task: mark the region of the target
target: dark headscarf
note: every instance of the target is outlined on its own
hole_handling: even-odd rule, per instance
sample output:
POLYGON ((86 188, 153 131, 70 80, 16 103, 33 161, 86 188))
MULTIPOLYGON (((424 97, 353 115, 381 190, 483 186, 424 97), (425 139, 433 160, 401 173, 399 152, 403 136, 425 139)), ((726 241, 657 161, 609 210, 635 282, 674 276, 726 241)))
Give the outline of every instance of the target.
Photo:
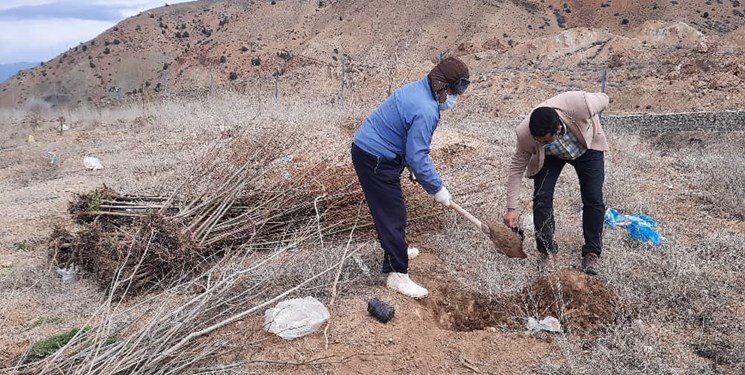
POLYGON ((433 92, 450 87, 456 83, 461 78, 469 79, 469 70, 465 63, 456 57, 450 57, 443 60, 439 63, 430 71, 428 75, 433 92))

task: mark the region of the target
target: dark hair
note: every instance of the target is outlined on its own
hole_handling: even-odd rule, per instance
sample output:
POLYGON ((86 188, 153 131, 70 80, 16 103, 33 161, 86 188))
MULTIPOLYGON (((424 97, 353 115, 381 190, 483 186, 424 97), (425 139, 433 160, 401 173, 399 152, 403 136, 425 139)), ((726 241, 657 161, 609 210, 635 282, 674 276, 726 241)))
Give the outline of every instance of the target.
POLYGON ((558 126, 561 124, 561 120, 555 109, 548 107, 538 107, 530 114, 529 127, 530 132, 533 137, 541 137, 547 135, 553 135, 557 133, 558 126))

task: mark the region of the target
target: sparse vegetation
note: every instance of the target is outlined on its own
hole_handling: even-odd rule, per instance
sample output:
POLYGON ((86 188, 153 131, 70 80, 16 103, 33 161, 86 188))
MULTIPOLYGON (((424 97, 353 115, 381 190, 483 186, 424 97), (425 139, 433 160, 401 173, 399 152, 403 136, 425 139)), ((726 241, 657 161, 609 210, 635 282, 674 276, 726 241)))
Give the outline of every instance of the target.
POLYGON ((51 336, 43 340, 36 342, 29 350, 25 357, 25 361, 29 362, 32 361, 42 359, 52 354, 70 342, 81 330, 74 328, 66 332, 57 335, 51 336))
POLYGON ((25 240, 23 241, 14 243, 13 245, 16 251, 27 251, 31 250, 31 245, 25 240))
MULTIPOLYGON (((490 241, 444 211, 433 211, 417 186, 405 184, 412 222, 409 229, 416 239, 427 238, 430 255, 443 260, 441 277, 451 278, 448 298, 433 301, 461 301, 448 308, 414 304, 452 322, 437 329, 471 330, 489 328, 482 322, 502 322, 498 330, 521 331, 526 316, 543 314, 551 308, 568 328, 568 333, 555 337, 548 350, 555 354, 527 372, 550 374, 589 373, 664 373, 675 367, 698 373, 712 373, 709 362, 721 369, 737 369, 744 359, 736 349, 743 345, 745 334, 735 319, 739 289, 745 287, 739 276, 745 265, 738 252, 745 238, 735 231, 721 229, 738 221, 718 214, 725 206, 708 206, 707 200, 687 196, 714 188, 701 183, 716 175, 718 160, 700 162, 704 148, 723 149, 712 142, 723 137, 702 138, 702 142, 668 140, 663 146, 652 139, 618 131, 609 134, 614 149, 609 152, 606 191, 607 205, 625 212, 645 212, 660 221, 666 241, 662 248, 652 248, 630 241, 624 230, 606 231, 601 275, 592 287, 615 294, 612 298, 596 292, 594 298, 619 299, 613 303, 593 302, 605 318, 596 320, 582 316, 582 294, 562 280, 563 291, 551 293, 553 282, 538 280, 531 261, 507 261, 489 248, 490 241), (478 318, 455 308, 475 299, 487 310, 507 315, 478 318), (678 197, 715 216, 716 223, 709 223, 671 203, 678 197), (667 168, 671 175, 648 172, 673 159, 680 170, 667 168), (674 189, 645 191, 659 180, 673 185, 674 189), (697 177, 668 179, 685 174, 697 177), (498 302, 514 301, 503 308, 498 302)), ((75 341, 53 360, 48 356, 28 365, 74 369, 73 358, 88 357, 92 366, 103 369, 110 353, 116 353, 119 371, 129 372, 139 362, 151 369, 178 366, 180 358, 189 357, 199 363, 193 370, 209 366, 224 349, 233 347, 211 323, 232 325, 263 310, 264 303, 328 269, 336 269, 338 262, 359 245, 346 246, 347 236, 330 235, 334 226, 321 225, 322 237, 318 237, 318 223, 336 214, 320 202, 340 200, 332 195, 311 194, 305 224, 287 231, 283 241, 306 241, 292 251, 257 236, 238 247, 228 247, 219 261, 213 259, 189 270, 200 270, 197 278, 175 269, 176 280, 158 276, 160 293, 124 303, 127 309, 162 306, 113 332, 107 322, 122 321, 122 310, 102 311, 84 339, 75 341), (177 316, 184 325, 177 330, 163 332, 177 316), (175 348, 185 356, 172 357, 161 348, 175 348), (211 335, 183 338, 206 329, 211 335), (259 264, 264 265, 247 273, 235 274, 259 264), (185 295, 194 303, 184 304, 185 295)), ((330 187, 325 175, 345 186, 357 186, 346 157, 348 137, 325 142, 322 154, 310 156, 298 151, 327 138, 329 133, 351 135, 336 107, 278 107, 253 118, 246 98, 228 97, 218 106, 232 105, 233 117, 213 116, 212 111, 225 111, 222 107, 211 109, 207 103, 191 102, 158 108, 144 126, 178 138, 184 133, 171 130, 182 126, 237 128, 249 124, 243 135, 215 130, 214 134, 202 132, 197 149, 183 148, 180 154, 162 148, 178 166, 168 175, 175 178, 163 186, 161 172, 132 180, 124 168, 116 183, 122 191, 148 191, 148 186, 161 188, 164 199, 174 191, 178 175, 201 176, 179 190, 179 202, 188 202, 225 181, 243 162, 254 158, 256 179, 249 179, 252 191, 285 183, 284 171, 295 177, 317 157, 342 163, 324 173, 312 173, 321 186, 330 187), (288 138, 271 141, 258 135, 279 129, 288 138), (196 153, 209 163, 188 165, 196 153), (186 107, 196 115, 178 123, 186 107)), ((483 172, 509 158, 510 148, 493 146, 511 141, 513 134, 509 126, 485 127, 459 119, 458 127, 447 126, 439 131, 440 143, 431 153, 460 200, 481 217, 498 217, 503 175, 483 172), (485 160, 486 164, 472 164, 473 159, 485 160)), ((100 215, 95 222, 98 228, 58 237, 58 245, 69 244, 80 254, 103 254, 101 246, 117 249, 149 248, 157 256, 159 239, 167 230, 152 231, 146 226, 113 226, 119 218, 100 215), (111 245, 126 238, 127 246, 111 245)), ((571 267, 577 260, 580 237, 576 180, 570 176, 557 192, 556 209, 562 219, 557 231, 561 250, 560 267, 571 267)), ((354 260, 344 264, 339 284, 346 299, 367 287, 380 288, 378 283, 361 275, 354 260)), ((82 205, 86 212, 109 210, 130 215, 141 212, 112 195, 91 193, 82 205)), ((130 252, 133 259, 112 281, 134 293, 138 285, 130 270, 138 264, 156 265, 142 252, 130 252)), ((304 291, 329 300, 326 287, 334 282, 329 272, 305 284, 304 291)), ((373 266, 379 262, 379 251, 369 244, 360 261, 373 266)), ((352 237, 362 245, 372 237, 371 230, 359 224, 352 237)), ((358 206, 350 206, 351 211, 339 216, 355 222, 358 206)), ((277 189, 296 194, 310 189, 277 189)), ((242 345, 243 354, 260 347, 242 345)), ((246 371, 257 371, 260 365, 246 365, 246 371)), ((208 207, 209 193, 200 200, 208 207)), ((417 323, 432 329, 428 320, 417 323)), ((397 324, 407 324, 404 314, 397 324)))
POLYGON ((106 52, 87 42, 52 65, 26 71, 2 87, 2 101, 12 95, 25 103, 0 111, 0 208, 0 232, 6 252, 0 251, 0 371, 40 374, 127 373, 370 373, 706 374, 738 375, 745 371, 744 287, 745 208, 744 132, 722 127, 721 113, 657 117, 653 112, 742 107, 742 46, 731 39, 741 5, 734 2, 685 3, 551 2, 486 0, 430 17, 408 16, 406 5, 396 1, 374 11, 402 11, 380 22, 366 8, 326 1, 290 10, 296 20, 248 19, 265 11, 282 18, 279 8, 233 2, 182 5, 145 13, 154 20, 140 29, 141 17, 101 36, 106 52), (402 176, 409 217, 408 240, 423 253, 410 263, 412 278, 431 290, 430 298, 415 302, 389 292, 378 271, 383 259, 348 157, 351 137, 366 115, 399 84, 423 77, 431 66, 425 54, 448 48, 472 65, 471 86, 454 111, 443 112, 430 155, 456 201, 485 221, 501 222, 507 164, 514 149, 516 119, 550 94, 569 89, 598 90, 601 69, 606 66, 611 107, 602 116, 611 146, 606 155, 605 205, 626 213, 645 213, 658 221, 664 244, 657 248, 632 240, 624 228, 606 229, 599 277, 577 274, 581 244, 582 206, 573 169, 567 165, 556 191, 558 273, 545 277, 536 271, 530 222, 532 181, 524 180, 521 212, 529 260, 511 260, 495 253, 488 238, 402 176), (285 343, 262 331, 262 312, 280 298, 314 295, 331 309, 331 320, 319 333, 285 343), (365 313, 364 302, 374 295, 397 307, 393 326, 376 323, 365 313), (562 333, 524 335, 527 318, 558 317, 562 333), (86 171, 79 160, 87 154, 99 156, 107 169, 86 171), (341 56, 347 58, 344 104, 338 100, 341 56), (629 121, 616 116, 626 111, 643 114, 629 121), (59 115, 70 128, 57 135, 59 115), (90 327, 72 339, 70 327, 90 327), (29 81, 51 91, 36 95, 29 81), (443 34, 442 22, 458 24, 443 34), (72 200, 73 216, 63 209, 72 200), (640 22, 666 16, 666 21, 640 22))

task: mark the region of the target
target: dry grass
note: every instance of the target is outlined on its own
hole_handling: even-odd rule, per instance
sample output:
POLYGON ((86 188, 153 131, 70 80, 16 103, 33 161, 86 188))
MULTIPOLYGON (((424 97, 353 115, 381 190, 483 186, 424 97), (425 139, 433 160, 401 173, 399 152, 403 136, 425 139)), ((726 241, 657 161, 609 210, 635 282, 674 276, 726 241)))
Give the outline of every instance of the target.
POLYGON ((741 220, 745 220, 745 157, 742 152, 741 142, 737 138, 731 140, 732 144, 724 145, 718 144, 708 145, 702 149, 694 146, 690 146, 680 151, 682 162, 690 170, 694 183, 694 187, 702 193, 700 197, 704 202, 720 209, 725 212, 733 215, 741 220))
MULTIPOLYGON (((711 143, 697 153, 685 148, 663 147, 642 136, 611 131, 612 150, 606 156, 605 204, 626 213, 643 212, 658 220, 666 244, 656 249, 631 241, 622 229, 605 231, 600 279, 619 295, 618 320, 593 337, 583 338, 569 334, 556 339, 553 345, 562 360, 541 364, 534 372, 549 374, 738 373, 745 364, 739 349, 745 345, 745 331, 738 320, 745 302, 742 296, 745 237, 741 230, 742 163, 723 163, 714 151, 728 148, 726 140, 711 143)), ((250 165, 252 191, 285 188, 283 180, 324 160, 345 187, 355 182, 353 174, 339 172, 351 168, 346 157, 353 129, 367 110, 307 102, 268 103, 229 94, 217 100, 168 102, 139 107, 69 113, 77 129, 59 137, 50 126, 10 133, 3 147, 10 146, 13 158, 27 158, 44 149, 40 145, 20 148, 28 134, 37 134, 44 144, 70 148, 53 174, 40 168, 29 177, 20 169, 5 168, 5 186, 33 188, 36 184, 74 181, 74 174, 85 173, 77 160, 84 154, 100 155, 106 168, 94 176, 121 193, 169 195, 177 189, 185 202, 217 187, 242 166, 250 165), (115 143, 104 134, 116 134, 121 140, 115 143), (63 137, 81 137, 80 143, 63 137)), ((144 373, 193 372, 225 362, 221 354, 228 343, 203 337, 225 324, 259 312, 278 296, 312 295, 327 299, 339 269, 338 292, 350 296, 364 286, 375 285, 382 253, 363 227, 365 206, 346 205, 348 231, 333 235, 319 224, 318 213, 312 203, 304 221, 281 241, 233 246, 226 257, 196 276, 165 286, 165 291, 124 302, 97 293, 85 280, 74 285, 89 293, 70 306, 101 305, 61 324, 46 324, 25 334, 25 343, 78 326, 92 327, 57 354, 27 369, 43 373, 59 366, 72 374, 93 369, 101 373, 140 371, 144 373), (355 249, 354 260, 342 261, 355 249)), ((447 118, 435 137, 433 158, 455 200, 478 217, 499 223, 503 212, 505 173, 515 134, 509 123, 479 122, 477 118, 447 118)), ((489 297, 512 295, 537 280, 531 227, 526 228, 526 260, 511 260, 494 251, 490 239, 454 213, 434 207, 419 187, 406 185, 410 210, 435 213, 444 226, 424 221, 409 226, 444 262, 451 276, 467 289, 489 297)), ((2 275, 0 298, 21 306, 26 295, 36 295, 33 306, 66 316, 55 303, 41 301, 43 295, 57 302, 69 290, 55 282, 53 273, 40 256, 2 275)), ((556 188, 557 239, 561 248, 560 268, 578 266, 581 243, 580 202, 576 175, 568 165, 556 188)), ((532 184, 524 181, 522 216, 530 214, 532 184)), ((316 202, 318 191, 304 185, 304 202, 316 202)), ((36 254, 44 250, 43 241, 33 242, 36 254)), ((320 177, 322 186, 337 186, 320 177)))
MULTIPOLYGON (((619 133, 610 131, 612 150, 606 156, 605 204, 626 213, 645 213, 658 220, 665 243, 660 249, 641 244, 629 238, 625 230, 605 230, 600 278, 619 294, 618 323, 607 327, 605 333, 589 341, 569 336, 556 342, 564 361, 560 363, 546 363, 535 370, 540 373, 551 374, 737 373, 745 368, 745 359, 736 348, 742 347, 745 331, 737 321, 737 310, 744 300, 741 291, 745 286, 741 276, 745 266, 741 251, 745 244, 745 234, 736 225, 742 206, 742 163, 737 153, 729 152, 728 140, 711 141, 704 150, 693 150, 689 147, 676 148, 675 152, 640 135, 619 133), (713 223, 709 218, 724 213, 724 219, 713 223), (686 202, 688 195, 709 197, 686 202), (729 213, 735 220, 727 221, 729 213)), ((451 215, 451 224, 445 232, 436 238, 436 243, 454 276, 471 289, 483 295, 495 297, 512 294, 536 278, 532 229, 526 226, 526 261, 506 259, 493 251, 488 240, 462 219, 451 215)), ((573 268, 579 266, 579 253, 582 242, 579 186, 573 169, 567 165, 558 183, 555 197, 556 235, 560 249, 559 266, 573 268)), ((460 200, 476 202, 469 206, 479 216, 500 222, 504 202, 502 190, 495 188, 458 197, 458 188, 451 189, 460 200)), ((498 145, 511 136, 512 130, 496 124, 489 128, 467 129, 498 145)), ((504 170, 481 169, 482 179, 499 184, 505 183, 504 170)), ((448 168, 446 181, 458 181, 473 173, 448 168)), ((522 195, 525 203, 522 214, 530 214, 532 204, 526 199, 533 187, 524 183, 522 195)), ((512 149, 492 148, 498 158, 507 159, 512 149)))
MULTIPOLYGON (((352 286, 371 283, 374 279, 358 268, 375 268, 381 259, 370 260, 370 255, 379 253, 363 242, 370 234, 368 223, 357 223, 367 215, 351 166, 346 158, 351 134, 320 143, 329 133, 338 134, 349 121, 338 121, 333 125, 319 122, 323 117, 309 106, 294 105, 271 108, 272 112, 238 121, 228 129, 200 129, 200 120, 180 124, 181 128, 164 131, 159 125, 122 122, 134 127, 154 127, 151 137, 178 132, 201 134, 207 146, 195 141, 188 142, 200 148, 203 153, 191 157, 187 166, 173 166, 174 160, 163 160, 159 165, 168 165, 184 174, 179 179, 190 182, 175 191, 179 202, 193 202, 186 205, 173 204, 179 208, 176 216, 189 227, 210 227, 209 218, 220 213, 206 203, 222 197, 222 191, 235 190, 236 207, 249 213, 256 208, 255 222, 258 234, 227 243, 206 241, 227 254, 225 259, 203 273, 194 275, 200 268, 181 263, 172 275, 156 274, 159 287, 166 290, 157 296, 148 296, 139 301, 124 303, 125 297, 136 290, 135 273, 156 265, 147 256, 162 253, 147 226, 117 226, 112 237, 115 253, 106 257, 123 259, 118 270, 106 271, 106 285, 111 284, 106 303, 82 325, 92 328, 83 331, 54 356, 19 367, 35 373, 87 371, 110 373, 141 371, 149 372, 168 367, 175 373, 199 364, 209 364, 222 343, 206 344, 197 338, 220 327, 209 328, 210 324, 223 321, 220 326, 258 312, 270 302, 295 292, 327 297, 332 283, 343 294, 352 286), (183 342, 184 336, 200 327, 209 329, 183 342), (175 330, 168 322, 181 319, 183 326, 175 330), (129 242, 138 244, 138 252, 126 251, 129 242), (204 207, 208 220, 204 220, 198 207, 204 207), (263 228, 269 228, 271 236, 261 235, 263 228), (341 262, 354 255, 358 260, 341 262), (189 217, 198 220, 189 226, 189 217), (284 121, 297 121, 291 127, 284 121), (193 301, 183 306, 185 298, 193 301), (169 352, 179 352, 175 359, 169 352), (134 264, 134 270, 124 269, 134 264), (336 279, 332 271, 340 272, 336 279)), ((154 191, 141 181, 119 181, 118 188, 139 184, 136 192, 162 193, 162 187, 154 191)), ((116 168, 115 174, 124 178, 135 169, 116 168)), ((184 107, 160 110, 160 117, 184 107)), ((164 119, 155 118, 148 121, 163 121, 166 128, 173 126, 164 119)), ((415 210, 422 201, 415 198, 410 203, 415 210)), ((234 213, 227 216, 228 221, 243 215, 234 213)), ((179 182, 177 178, 164 184, 172 186, 179 182)), ((196 240, 210 239, 197 234, 196 240)), ((327 106, 322 112, 333 112, 327 106)))

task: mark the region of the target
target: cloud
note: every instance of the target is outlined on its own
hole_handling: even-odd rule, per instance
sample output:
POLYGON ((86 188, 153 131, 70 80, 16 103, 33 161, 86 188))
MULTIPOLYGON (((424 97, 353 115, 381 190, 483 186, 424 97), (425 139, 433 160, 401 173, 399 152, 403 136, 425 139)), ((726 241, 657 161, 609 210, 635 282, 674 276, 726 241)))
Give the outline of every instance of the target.
POLYGON ((24 6, 31 6, 47 4, 57 2, 54 0, 4 0, 0 5, 0 11, 17 8, 24 6))
POLYGON ((6 10, 0 10, 0 19, 30 20, 35 19, 45 20, 50 19, 64 19, 66 18, 105 21, 119 21, 122 17, 120 8, 105 6, 93 6, 89 5, 72 3, 62 5, 54 3, 19 7, 6 10))
POLYGON ((115 22, 88 20, 64 19, 52 19, 50 20, 34 20, 0 21, 0 63, 8 63, 21 61, 36 62, 46 61, 70 48, 94 38, 105 30, 113 26, 115 22))
POLYGON ((1 0, 0 5, 0 63, 9 63, 23 61, 36 62, 46 61, 82 42, 88 41, 124 19, 149 9, 183 2, 188 0, 161 1, 145 0, 1 0))

